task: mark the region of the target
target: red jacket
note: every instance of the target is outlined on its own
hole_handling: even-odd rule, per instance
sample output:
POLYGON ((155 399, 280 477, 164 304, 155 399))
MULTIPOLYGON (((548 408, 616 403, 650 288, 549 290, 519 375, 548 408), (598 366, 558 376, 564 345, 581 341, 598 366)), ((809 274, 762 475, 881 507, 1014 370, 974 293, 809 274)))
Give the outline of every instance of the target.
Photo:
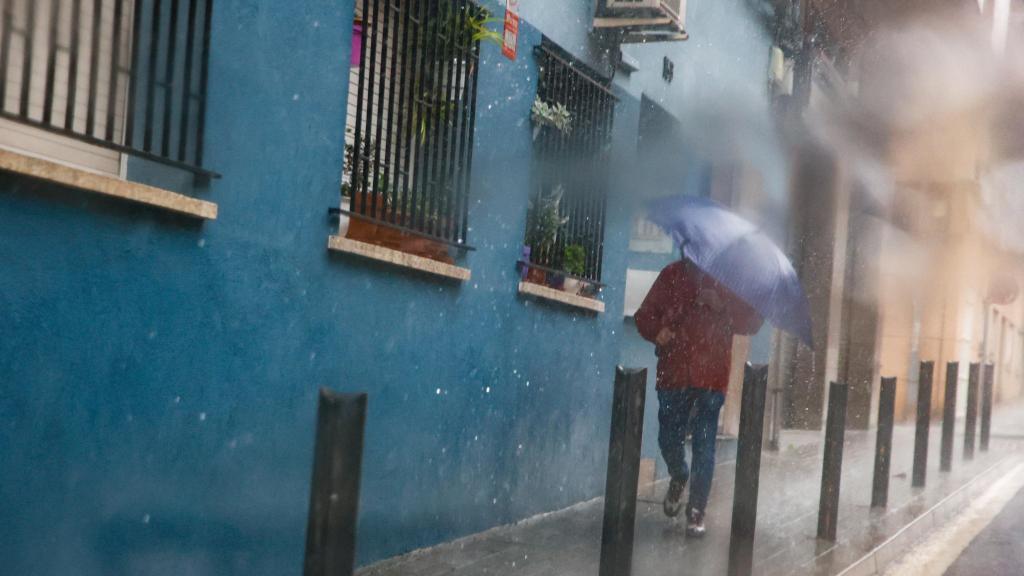
POLYGON ((725 392, 728 386, 731 363, 732 340, 734 335, 756 333, 764 321, 759 314, 730 291, 685 259, 671 264, 663 269, 634 317, 639 333, 648 341, 655 342, 660 331, 666 327, 676 335, 663 346, 658 346, 657 389, 678 389, 691 386, 725 392), (701 295, 702 291, 714 292, 719 303, 709 294, 701 295))

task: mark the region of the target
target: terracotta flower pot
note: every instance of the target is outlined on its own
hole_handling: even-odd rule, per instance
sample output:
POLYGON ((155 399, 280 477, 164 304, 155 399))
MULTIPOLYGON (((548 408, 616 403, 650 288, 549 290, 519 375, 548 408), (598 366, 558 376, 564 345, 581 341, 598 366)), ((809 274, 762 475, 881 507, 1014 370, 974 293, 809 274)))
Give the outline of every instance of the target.
POLYGON ((543 270, 538 269, 533 267, 529 267, 527 274, 526 280, 529 282, 544 285, 546 285, 547 281, 547 273, 543 270))
MULTIPOLYGON (((454 265, 454 260, 451 256, 447 244, 428 238, 406 233, 396 228, 378 224, 365 218, 351 217, 345 236, 350 239, 368 243, 435 260, 454 265)), ((377 207, 378 218, 384 219, 384 211, 382 206, 377 207)), ((403 222, 402 213, 396 213, 395 222, 403 222)))

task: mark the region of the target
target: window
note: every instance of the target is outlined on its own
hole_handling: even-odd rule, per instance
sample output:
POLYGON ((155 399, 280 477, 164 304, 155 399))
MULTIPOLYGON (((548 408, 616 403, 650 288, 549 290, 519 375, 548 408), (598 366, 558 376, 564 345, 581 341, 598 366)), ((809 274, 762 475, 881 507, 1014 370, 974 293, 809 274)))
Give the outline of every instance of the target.
POLYGON ((616 99, 609 89, 610 81, 599 76, 561 52, 547 40, 537 50, 540 72, 538 91, 533 111, 536 189, 530 203, 525 243, 528 247, 532 281, 539 281, 537 271, 547 272, 547 280, 567 276, 597 287, 601 282, 606 199, 611 132, 616 99))
POLYGON ((0 0, 0 145, 33 155, 116 175, 120 173, 120 155, 124 153, 180 167, 205 176, 214 174, 202 168, 203 146, 202 138, 212 0, 0 0))
POLYGON ((439 1, 415 0, 362 0, 356 14, 358 66, 353 68, 350 85, 345 162, 342 181, 342 213, 351 217, 344 233, 346 237, 449 262, 449 249, 468 250, 468 225, 469 179, 472 156, 479 47, 486 12, 468 0, 439 1))
POLYGON ((643 214, 637 214, 633 218, 629 243, 630 252, 661 254, 674 254, 674 244, 672 240, 660 227, 653 223, 643 214))

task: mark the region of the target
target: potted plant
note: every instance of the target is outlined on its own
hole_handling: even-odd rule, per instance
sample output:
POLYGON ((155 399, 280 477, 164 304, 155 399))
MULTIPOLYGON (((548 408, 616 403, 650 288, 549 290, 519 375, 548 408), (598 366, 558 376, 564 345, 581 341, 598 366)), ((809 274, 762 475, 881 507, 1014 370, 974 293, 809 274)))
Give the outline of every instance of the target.
POLYGON ((565 105, 560 103, 549 104, 537 97, 534 102, 531 109, 531 118, 534 124, 533 133, 533 139, 536 140, 539 135, 542 128, 546 126, 551 126, 559 131, 564 135, 571 134, 572 114, 565 105))
MULTIPOLYGON (((355 149, 355 145, 346 141, 344 147, 344 158, 342 170, 341 187, 341 198, 340 207, 343 212, 352 210, 353 170, 356 159, 355 149)), ((347 236, 350 223, 350 216, 344 212, 339 215, 339 236, 347 236)), ((346 127, 346 140, 353 132, 352 127, 346 127)))
MULTIPOLYGON (((529 204, 527 218, 527 229, 526 242, 530 250, 530 262, 547 261, 550 257, 558 239, 559 230, 568 222, 568 217, 562 217, 560 211, 560 203, 564 190, 562 186, 558 184, 548 196, 541 194, 529 204)), ((527 280, 542 284, 547 284, 547 275, 544 271, 530 267, 527 276, 527 280)))
MULTIPOLYGON (((428 200, 424 194, 416 194, 410 197, 400 196, 400 191, 390 185, 389 174, 378 172, 372 185, 368 181, 366 194, 362 192, 362 182, 352 182, 352 163, 348 162, 342 185, 342 208, 371 218, 343 218, 339 227, 339 234, 351 239, 381 246, 447 263, 455 263, 446 244, 428 238, 407 233, 397 228, 378 224, 374 220, 393 222, 399 225, 406 225, 411 213, 419 215, 417 220, 431 227, 444 227, 448 221, 437 213, 436 205, 429 209, 428 200)), ((346 155, 353 155, 355 148, 350 145, 346 147, 346 155)), ((366 168, 371 166, 367 161, 366 168)))
MULTIPOLYGON (((576 277, 581 277, 585 272, 585 251, 582 245, 578 244, 573 244, 566 247, 563 256, 563 266, 567 273, 576 277)), ((578 278, 570 277, 565 280, 563 288, 565 291, 574 294, 579 294, 583 282, 578 278)))
MULTIPOLYGON (((530 262, 547 261, 558 242, 558 234, 569 218, 561 215, 560 207, 564 190, 560 183, 546 197, 543 193, 535 200, 530 201, 526 214, 526 243, 529 248, 530 262)), ((547 274, 541 270, 530 268, 526 280, 540 284, 547 284, 547 274)))

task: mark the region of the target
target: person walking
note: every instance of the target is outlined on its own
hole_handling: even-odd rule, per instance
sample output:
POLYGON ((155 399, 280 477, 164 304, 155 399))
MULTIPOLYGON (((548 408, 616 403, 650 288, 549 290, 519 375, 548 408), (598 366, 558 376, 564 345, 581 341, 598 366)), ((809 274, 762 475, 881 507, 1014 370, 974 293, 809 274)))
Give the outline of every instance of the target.
POLYGON ((704 517, 713 477, 718 421, 729 381, 733 336, 757 333, 764 319, 751 307, 685 258, 667 266, 661 272, 634 317, 640 336, 655 344, 658 359, 656 385, 659 404, 659 446, 672 478, 662 507, 667 516, 676 518, 682 506, 682 496, 688 481, 692 479, 686 510, 686 534, 697 538, 706 532, 704 517), (684 447, 687 432, 691 432, 692 464, 687 466, 684 447))

